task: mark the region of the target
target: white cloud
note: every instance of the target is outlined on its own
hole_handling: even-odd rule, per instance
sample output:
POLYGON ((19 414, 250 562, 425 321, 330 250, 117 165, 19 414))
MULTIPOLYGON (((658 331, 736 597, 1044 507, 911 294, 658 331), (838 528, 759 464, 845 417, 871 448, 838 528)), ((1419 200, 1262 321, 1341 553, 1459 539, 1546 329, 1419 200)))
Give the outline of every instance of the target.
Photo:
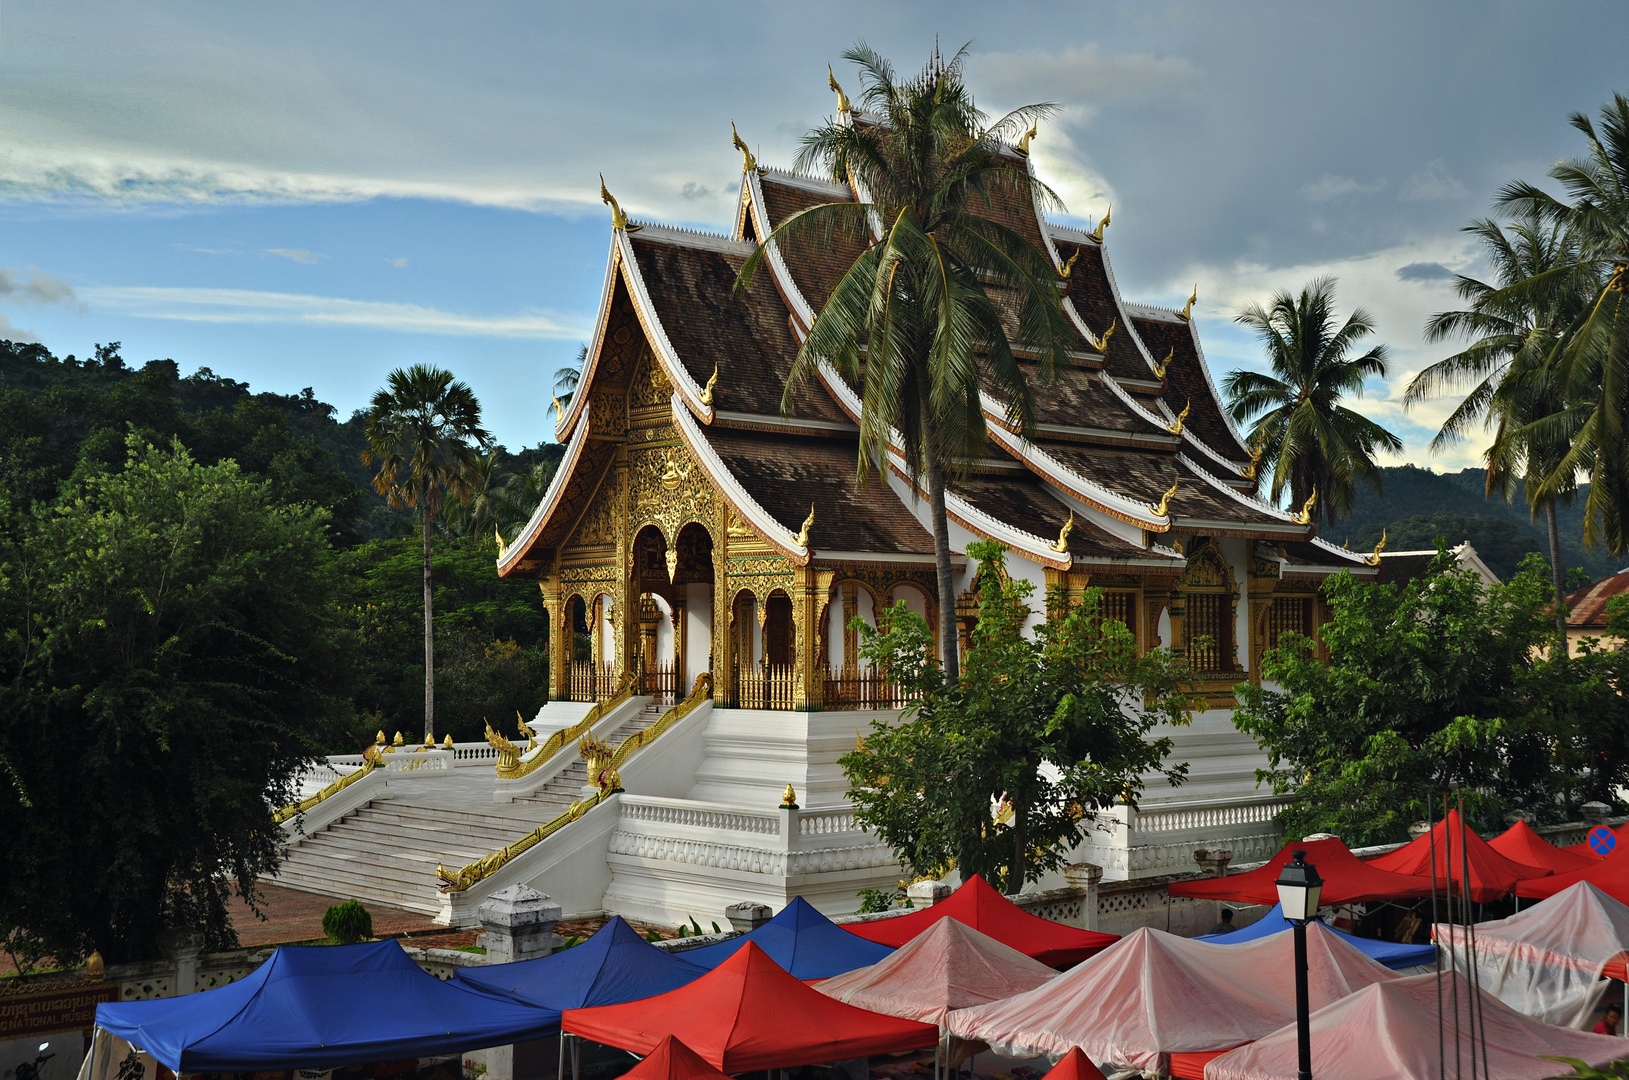
POLYGON ((982 95, 992 95, 1009 107, 1040 101, 1055 101, 1067 106, 1090 105, 1116 98, 1164 91, 1196 81, 1201 73, 1192 63, 1182 57, 1159 57, 1147 52, 1104 55, 1096 42, 1050 51, 974 53, 969 74, 982 95))
POLYGON ((19 278, 15 271, 0 267, 0 297, 24 303, 46 304, 55 303, 72 303, 75 298, 73 289, 65 282, 30 267, 30 275, 26 280, 19 278))
POLYGON ((1469 193, 1465 185, 1452 176, 1442 158, 1429 163, 1425 168, 1409 177, 1403 184, 1399 192, 1399 199, 1406 201, 1444 200, 1455 200, 1467 197, 1469 193))
POLYGON ((0 339, 16 342, 34 342, 39 339, 30 331, 14 325, 4 313, 0 313, 0 339))
POLYGON ((1298 189, 1299 196, 1307 201, 1317 203, 1331 202, 1354 195, 1372 194, 1384 189, 1388 183, 1385 178, 1378 178, 1372 181, 1361 182, 1353 178, 1326 172, 1321 178, 1298 189))
POLYGON ((323 254, 310 251, 306 249, 271 248, 265 249, 263 253, 278 256, 300 264, 313 265, 327 257, 323 254))
POLYGON ((395 258, 386 258, 386 262, 394 268, 405 268, 409 265, 409 261, 407 257, 399 257, 395 258))
POLYGON ((466 315, 418 305, 238 289, 131 286, 86 288, 80 291, 86 302, 97 309, 139 317, 192 322, 254 324, 279 323, 328 327, 359 328, 421 334, 528 339, 573 339, 587 336, 587 328, 537 311, 501 316, 466 315))

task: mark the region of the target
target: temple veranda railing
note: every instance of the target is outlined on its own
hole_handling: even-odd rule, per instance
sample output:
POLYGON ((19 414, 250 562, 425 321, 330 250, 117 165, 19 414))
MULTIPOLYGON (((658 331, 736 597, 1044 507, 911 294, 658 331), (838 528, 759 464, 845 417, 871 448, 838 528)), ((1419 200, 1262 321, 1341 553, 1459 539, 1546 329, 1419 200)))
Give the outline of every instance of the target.
POLYGON ((814 684, 815 700, 798 701, 798 681, 793 668, 789 666, 758 664, 736 667, 733 671, 735 692, 731 707, 774 711, 895 709, 908 705, 912 697, 891 681, 884 670, 871 667, 845 666, 837 668, 824 667, 814 684))
MULTIPOLYGON (((587 762, 589 781, 598 788, 595 793, 570 804, 566 811, 509 845, 451 873, 441 866, 437 867, 438 888, 443 892, 464 891, 494 873, 514 858, 579 818, 591 808, 621 789, 620 770, 634 753, 649 745, 711 697, 712 681, 710 673, 701 673, 688 696, 671 707, 649 728, 634 733, 613 749, 583 737, 580 747, 587 762)), ((624 701, 631 694, 633 680, 629 679, 620 695, 624 701)), ((586 721, 569 729, 587 731, 586 721)), ((599 715, 616 705, 608 701, 599 715)))

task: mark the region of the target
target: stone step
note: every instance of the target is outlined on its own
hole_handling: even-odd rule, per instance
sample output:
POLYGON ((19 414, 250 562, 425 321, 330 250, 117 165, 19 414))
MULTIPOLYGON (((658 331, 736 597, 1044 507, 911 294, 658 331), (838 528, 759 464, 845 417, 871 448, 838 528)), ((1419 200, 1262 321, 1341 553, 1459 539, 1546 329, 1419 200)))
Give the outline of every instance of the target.
POLYGON ((504 828, 461 824, 451 827, 434 825, 414 819, 404 821, 385 818, 351 816, 338 825, 322 831, 306 839, 307 844, 317 837, 340 831, 347 835, 367 838, 366 846, 378 850, 380 842, 391 848, 438 843, 449 838, 464 840, 473 844, 489 844, 495 841, 501 846, 517 835, 523 835, 536 825, 524 820, 509 821, 504 828))
POLYGON ((410 795, 404 799, 400 798, 373 802, 345 820, 350 821, 355 816, 383 817, 403 821, 412 820, 429 823, 445 828, 451 827, 478 826, 499 829, 512 829, 516 824, 515 818, 505 815, 414 804, 410 795))
POLYGON ((395 880, 304 868, 291 868, 289 873, 280 873, 273 881, 280 886, 332 897, 338 900, 351 898, 385 904, 433 915, 441 909, 432 866, 428 875, 410 880, 395 880))
POLYGON ((470 862, 502 848, 519 837, 513 837, 504 843, 461 840, 455 837, 444 837, 435 845, 382 847, 376 842, 361 842, 353 835, 336 835, 325 832, 292 850, 289 857, 303 862, 325 860, 338 863, 377 862, 386 858, 391 863, 424 862, 470 862))

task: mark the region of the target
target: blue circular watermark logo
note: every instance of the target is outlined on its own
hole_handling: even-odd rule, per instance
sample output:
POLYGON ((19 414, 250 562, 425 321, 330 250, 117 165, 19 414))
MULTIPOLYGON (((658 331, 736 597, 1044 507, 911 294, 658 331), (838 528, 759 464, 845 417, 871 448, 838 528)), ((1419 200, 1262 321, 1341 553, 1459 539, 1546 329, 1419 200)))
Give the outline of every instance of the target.
POLYGON ((1591 851, 1602 857, 1609 855, 1615 850, 1617 839, 1615 831, 1611 827, 1604 825, 1597 825, 1590 830, 1587 836, 1586 841, 1591 851))

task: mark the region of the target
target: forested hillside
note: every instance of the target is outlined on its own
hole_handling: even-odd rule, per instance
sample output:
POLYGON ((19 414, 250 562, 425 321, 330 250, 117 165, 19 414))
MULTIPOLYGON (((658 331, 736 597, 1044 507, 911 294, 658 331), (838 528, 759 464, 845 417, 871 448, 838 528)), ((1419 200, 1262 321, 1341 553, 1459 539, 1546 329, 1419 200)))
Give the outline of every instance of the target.
MULTIPOLYGON (((1542 517, 1533 519, 1521 499, 1508 506, 1498 497, 1485 497, 1485 470, 1469 468, 1456 473, 1437 473, 1412 465, 1383 468, 1384 495, 1360 485, 1353 514, 1339 523, 1326 538, 1336 542, 1348 541, 1353 549, 1370 550, 1386 528, 1388 551, 1431 548, 1440 535, 1452 546, 1468 539, 1496 574, 1507 580, 1528 552, 1548 555, 1547 527, 1542 517)), ((1585 547, 1582 536, 1582 505, 1588 489, 1584 488, 1573 503, 1561 505, 1558 513, 1565 571, 1583 570, 1593 581, 1622 569, 1603 549, 1585 547)))

